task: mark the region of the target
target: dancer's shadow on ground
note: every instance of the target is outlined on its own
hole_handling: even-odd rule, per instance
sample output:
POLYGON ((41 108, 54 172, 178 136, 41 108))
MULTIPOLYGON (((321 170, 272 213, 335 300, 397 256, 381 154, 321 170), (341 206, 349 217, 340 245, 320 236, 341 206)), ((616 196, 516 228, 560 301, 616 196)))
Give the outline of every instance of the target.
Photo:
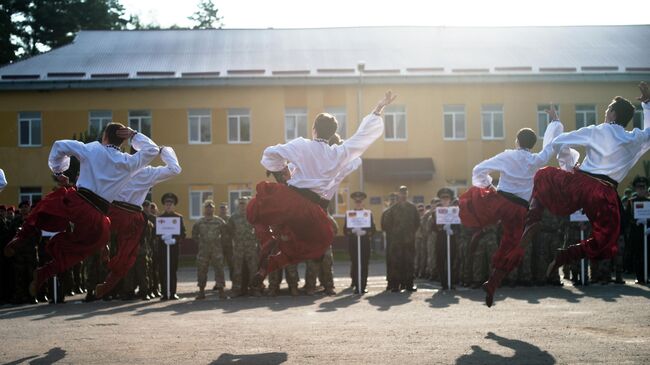
POLYGON ((388 311, 391 307, 396 306, 403 305, 411 302, 411 293, 407 291, 403 292, 395 293, 388 291, 384 291, 380 293, 367 298, 366 299, 370 305, 376 306, 378 311, 388 311))
POLYGON ((432 308, 446 308, 459 303, 459 298, 462 296, 455 290, 437 290, 431 298, 424 300, 429 303, 432 308))
POLYGON ((514 355, 510 357, 503 356, 498 354, 493 354, 477 345, 472 346, 472 353, 460 356, 456 361, 456 365, 472 365, 476 364, 487 365, 516 364, 541 365, 549 365, 557 363, 555 358, 547 352, 534 345, 523 341, 508 339, 489 332, 484 338, 494 340, 499 345, 514 350, 514 355))
POLYGON ((28 361, 30 365, 41 365, 52 364, 57 362, 63 359, 66 355, 66 351, 58 347, 56 347, 51 349, 40 357, 38 355, 34 355, 20 359, 10 362, 5 363, 4 365, 16 365, 24 363, 28 361))
POLYGON ((284 352, 273 352, 269 353, 236 355, 227 353, 220 355, 218 359, 210 363, 210 365, 244 364, 251 365, 275 365, 285 363, 288 359, 288 355, 284 352))

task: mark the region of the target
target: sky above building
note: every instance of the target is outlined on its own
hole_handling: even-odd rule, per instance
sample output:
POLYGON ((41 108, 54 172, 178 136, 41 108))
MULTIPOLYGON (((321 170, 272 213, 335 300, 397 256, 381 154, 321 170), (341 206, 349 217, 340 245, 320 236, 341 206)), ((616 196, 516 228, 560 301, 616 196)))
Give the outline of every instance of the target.
MULTIPOLYGON (((453 0, 447 1, 403 0, 216 0, 214 2, 223 18, 224 28, 300 28, 366 26, 510 26, 604 25, 649 24, 648 2, 636 0, 550 0, 540 1, 518 0, 453 0)), ((175 24, 184 27, 193 25, 187 17, 196 11, 198 0, 179 1, 175 0, 121 0, 128 14, 138 15, 145 24, 152 23, 167 27, 175 24)))

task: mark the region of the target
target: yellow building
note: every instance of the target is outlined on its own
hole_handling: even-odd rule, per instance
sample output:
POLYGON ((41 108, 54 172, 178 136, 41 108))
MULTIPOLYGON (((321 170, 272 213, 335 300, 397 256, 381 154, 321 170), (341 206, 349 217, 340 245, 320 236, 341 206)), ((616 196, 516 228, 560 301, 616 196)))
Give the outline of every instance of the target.
MULTIPOLYGON (((649 26, 612 27, 452 28, 416 27, 253 30, 81 31, 72 44, 0 69, 0 168, 4 169, 9 185, 0 195, 0 204, 11 204, 47 193, 53 185, 46 160, 53 141, 96 131, 110 121, 121 122, 151 136, 158 144, 175 147, 183 170, 181 175, 152 189, 154 202, 168 190, 179 195, 178 211, 191 220, 201 216, 201 202, 208 197, 233 204, 238 196, 251 194, 256 183, 266 177, 259 161, 264 148, 299 136, 310 137, 312 121, 319 112, 328 111, 340 119, 342 136, 352 136, 360 121, 389 88, 399 95, 396 103, 385 111, 386 134, 365 153, 363 168, 346 178, 331 208, 337 216, 346 211, 350 192, 363 189, 370 196, 367 204, 379 218, 388 193, 405 184, 414 200, 428 202, 442 186, 462 192, 470 185, 473 165, 513 145, 518 129, 529 126, 542 134, 548 119, 543 111, 550 102, 557 103, 566 130, 601 121, 610 99, 617 94, 632 100, 638 94, 637 81, 650 78, 649 26)), ((635 174, 646 174, 643 158, 622 185, 623 189, 635 174)), ((643 125, 639 112, 634 125, 643 125)))

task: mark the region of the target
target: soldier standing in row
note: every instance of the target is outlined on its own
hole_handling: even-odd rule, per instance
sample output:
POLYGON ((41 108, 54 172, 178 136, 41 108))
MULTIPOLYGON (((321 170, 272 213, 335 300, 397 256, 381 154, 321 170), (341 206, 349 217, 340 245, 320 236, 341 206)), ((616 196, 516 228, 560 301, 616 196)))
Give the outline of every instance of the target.
POLYGON ((632 262, 637 284, 645 284, 644 261, 644 236, 648 233, 644 231, 644 225, 647 221, 644 219, 636 219, 634 216, 634 203, 639 202, 645 202, 650 201, 648 190, 648 178, 641 176, 636 176, 633 181, 632 185, 635 193, 628 201, 628 205, 623 218, 629 227, 628 246, 631 252, 632 262))
POLYGON ((154 224, 154 228, 151 239, 151 263, 149 272, 150 296, 152 298, 157 297, 161 297, 160 278, 159 268, 162 255, 160 245, 159 247, 157 237, 155 234, 155 221, 158 214, 158 208, 156 202, 151 202, 149 206, 147 219, 154 224))
POLYGON ((227 223, 228 227, 228 233, 232 234, 233 242, 233 256, 231 277, 232 283, 232 297, 238 297, 249 293, 257 296, 261 296, 261 288, 252 286, 253 273, 257 271, 259 248, 259 243, 256 236, 254 227, 250 224, 246 218, 246 208, 250 199, 247 197, 243 197, 238 200, 238 210, 230 218, 227 223), (243 277, 244 270, 248 271, 247 280, 243 277))
POLYGON ((226 228, 226 223, 221 217, 214 215, 214 203, 211 199, 204 202, 204 216, 194 224, 192 231, 192 239, 198 243, 197 266, 197 270, 199 293, 196 298, 198 300, 205 299, 205 287, 207 283, 207 276, 210 264, 215 269, 215 285, 221 299, 226 299, 225 290, 224 259, 222 244, 222 234, 226 228))
POLYGON ((416 240, 415 263, 415 277, 420 278, 424 278, 427 266, 426 263, 428 255, 426 233, 427 229, 422 224, 422 219, 426 213, 424 204, 418 202, 417 209, 420 216, 420 226, 416 232, 416 240))
MULTIPOLYGON (((307 295, 313 295, 316 290, 316 278, 324 288, 325 294, 329 296, 335 295, 333 276, 333 260, 332 247, 330 246, 320 258, 306 261, 305 284, 305 291, 307 295)), ((332 224, 332 227, 335 237, 339 230, 338 222, 330 215, 328 215, 332 224)))
MULTIPOLYGON (((229 276, 232 281, 233 271, 233 240, 232 233, 225 229, 222 233, 222 250, 225 264, 228 268, 229 276)), ((220 204, 218 216, 223 219, 224 222, 228 222, 231 216, 228 213, 228 203, 224 202, 220 204)), ((216 283, 212 290, 218 290, 216 283)), ((215 275, 215 281, 217 281, 216 273, 215 275)))
MULTIPOLYGON (((39 239, 33 239, 23 246, 17 249, 15 256, 11 259, 14 271, 15 288, 12 300, 12 304, 18 304, 29 303, 34 304, 38 303, 37 299, 29 294, 29 284, 31 280, 31 275, 38 265, 37 260, 37 247, 39 239)), ((29 214, 30 208, 29 202, 25 201, 19 204, 19 213, 15 215, 13 220, 10 224, 10 231, 12 236, 23 223, 25 217, 29 214)))
POLYGON ((381 223, 382 230, 385 234, 385 249, 386 271, 386 276, 388 283, 386 289, 387 291, 391 290, 391 283, 388 279, 392 277, 391 272, 391 264, 390 249, 392 238, 390 231, 386 229, 386 220, 388 216, 388 210, 396 204, 397 200, 397 193, 391 192, 388 198, 388 205, 384 211, 383 211, 380 219, 381 223))

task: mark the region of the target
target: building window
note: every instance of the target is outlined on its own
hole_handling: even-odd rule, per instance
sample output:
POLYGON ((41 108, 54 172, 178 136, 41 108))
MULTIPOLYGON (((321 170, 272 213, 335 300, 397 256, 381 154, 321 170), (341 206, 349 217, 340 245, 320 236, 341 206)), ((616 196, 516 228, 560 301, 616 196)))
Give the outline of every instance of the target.
POLYGON ((403 141, 407 140, 407 129, 406 112, 404 106, 390 106, 386 108, 384 113, 385 133, 385 141, 403 141))
POLYGON ((443 107, 444 133, 444 140, 462 140, 466 139, 466 126, 465 109, 464 105, 446 105, 443 107))
POLYGON ((307 109, 285 109, 285 138, 287 142, 299 137, 307 138, 307 109))
POLYGON ((347 118, 346 109, 343 107, 332 107, 330 108, 326 108, 326 112, 334 116, 338 123, 338 127, 337 132, 343 140, 347 138, 347 118))
POLYGON ((644 129, 644 115, 642 106, 639 104, 635 106, 635 111, 633 119, 633 128, 644 129))
POLYGON ((576 130, 590 125, 595 125, 597 116, 596 115, 596 105, 576 105, 575 113, 576 123, 576 130))
POLYGON ((28 201, 32 205, 40 201, 42 197, 42 189, 39 187, 20 187, 19 197, 18 202, 28 201))
POLYGON ((190 219, 194 220, 199 219, 203 216, 203 204, 205 200, 212 199, 213 191, 211 187, 207 186, 202 186, 200 187, 194 187, 190 188, 190 219))
POLYGON ((151 138, 151 124, 152 122, 151 111, 147 110, 133 110, 129 112, 129 127, 151 138))
POLYGON ((211 111, 207 109, 192 109, 188 111, 189 137, 189 144, 207 144, 211 143, 211 123, 212 125, 211 111))
POLYGON ((251 143, 251 126, 250 109, 228 109, 228 143, 251 143))
MULTIPOLYGON (((550 109, 550 104, 539 104, 537 107, 537 126, 538 138, 543 138, 545 132, 547 127, 550 122, 549 116, 545 111, 550 109)), ((554 106, 559 118, 560 112, 559 105, 554 105, 554 106)))
POLYGON ((90 111, 89 115, 88 138, 99 139, 100 135, 108 124, 112 121, 112 111, 90 111))
POLYGON ((349 187, 345 186, 339 186, 338 192, 334 196, 330 202, 328 209, 329 214, 335 217, 345 217, 346 211, 351 209, 349 202, 349 187))
POLYGON ((19 134, 19 146, 29 147, 30 146, 41 146, 42 134, 42 129, 41 112, 21 112, 18 114, 19 134))
POLYGON ((238 200, 243 197, 251 197, 252 195, 252 190, 248 189, 240 189, 236 190, 229 190, 229 204, 230 212, 232 212, 233 213, 237 211, 238 204, 238 200))
POLYGON ((487 140, 498 139, 504 139, 504 130, 503 109, 503 105, 483 105, 481 110, 482 126, 482 138, 487 140))

